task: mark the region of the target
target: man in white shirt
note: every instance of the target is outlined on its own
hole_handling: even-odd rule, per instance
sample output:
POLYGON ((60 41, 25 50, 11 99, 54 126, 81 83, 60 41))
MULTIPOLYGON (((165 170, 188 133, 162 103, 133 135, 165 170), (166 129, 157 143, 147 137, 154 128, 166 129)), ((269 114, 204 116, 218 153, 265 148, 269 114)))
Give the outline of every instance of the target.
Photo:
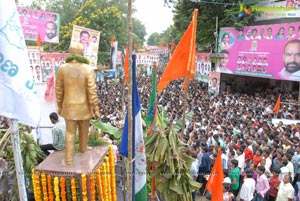
POLYGON ((253 171, 249 170, 247 170, 246 173, 246 178, 245 178, 240 191, 240 200, 243 201, 250 201, 254 198, 255 184, 256 184, 254 179, 253 178, 253 171))
POLYGON ((52 42, 57 43, 59 42, 58 35, 58 28, 55 22, 51 21, 48 21, 45 26, 45 30, 46 34, 45 38, 45 42, 52 42))
POLYGON ((281 183, 280 182, 279 189, 277 195, 276 201, 292 201, 294 198, 294 189, 290 182, 291 182, 290 177, 287 175, 286 175, 281 183))
POLYGON ((238 151, 236 152, 238 156, 237 158, 238 162, 238 167, 240 168, 241 172, 244 172, 245 162, 245 157, 243 149, 244 148, 240 148, 236 150, 238 151))

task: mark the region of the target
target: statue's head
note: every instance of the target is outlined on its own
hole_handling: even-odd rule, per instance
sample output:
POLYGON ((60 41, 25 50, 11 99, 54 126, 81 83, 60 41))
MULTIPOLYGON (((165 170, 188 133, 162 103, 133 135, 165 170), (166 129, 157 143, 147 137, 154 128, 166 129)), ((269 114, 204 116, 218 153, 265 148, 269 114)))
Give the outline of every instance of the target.
POLYGON ((69 49, 69 53, 73 55, 77 55, 84 56, 84 46, 80 43, 73 42, 70 46, 69 49))

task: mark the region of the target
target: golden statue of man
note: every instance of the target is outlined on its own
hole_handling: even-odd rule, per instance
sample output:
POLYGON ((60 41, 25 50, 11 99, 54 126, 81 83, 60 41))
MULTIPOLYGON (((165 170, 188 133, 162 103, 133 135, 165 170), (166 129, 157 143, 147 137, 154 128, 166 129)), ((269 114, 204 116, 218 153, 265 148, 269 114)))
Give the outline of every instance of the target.
POLYGON ((88 133, 90 120, 93 116, 97 119, 100 118, 96 83, 94 69, 90 66, 88 61, 84 56, 84 49, 83 45, 79 43, 76 43, 71 45, 69 49, 70 55, 66 60, 67 64, 61 65, 57 74, 55 90, 59 115, 63 116, 66 122, 65 159, 65 163, 68 165, 72 165, 75 152, 75 140, 77 129, 79 130, 79 151, 84 153, 87 149, 88 133))

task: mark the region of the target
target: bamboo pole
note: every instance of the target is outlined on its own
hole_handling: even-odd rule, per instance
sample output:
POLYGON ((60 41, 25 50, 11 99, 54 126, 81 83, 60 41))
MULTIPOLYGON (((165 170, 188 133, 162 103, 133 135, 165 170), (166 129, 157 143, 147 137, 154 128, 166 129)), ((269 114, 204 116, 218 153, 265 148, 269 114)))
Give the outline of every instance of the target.
POLYGON ((25 185, 25 180, 21 153, 20 144, 19 133, 19 129, 17 120, 13 119, 10 119, 9 122, 10 128, 12 132, 11 139, 13 147, 14 155, 14 159, 16 172, 18 188, 19 193, 19 197, 20 201, 27 201, 27 197, 25 185))
POLYGON ((127 16, 128 24, 128 169, 127 173, 128 185, 128 200, 131 201, 133 200, 133 196, 134 190, 133 191, 134 185, 134 181, 133 183, 134 178, 133 165, 133 150, 132 152, 133 144, 133 135, 132 137, 133 132, 133 128, 132 124, 133 120, 132 101, 132 29, 133 31, 132 22, 132 0, 128 0, 128 12, 127 16))

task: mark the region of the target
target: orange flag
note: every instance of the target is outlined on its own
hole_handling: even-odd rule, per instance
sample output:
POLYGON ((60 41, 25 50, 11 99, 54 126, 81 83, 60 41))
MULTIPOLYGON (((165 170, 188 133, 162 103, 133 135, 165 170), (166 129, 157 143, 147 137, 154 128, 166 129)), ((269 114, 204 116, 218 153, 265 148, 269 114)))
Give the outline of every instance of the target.
POLYGON ((177 47, 174 52, 171 59, 167 65, 162 76, 158 85, 158 93, 159 93, 168 85, 170 81, 175 80, 179 78, 185 77, 189 75, 189 77, 191 73, 195 72, 195 57, 196 45, 195 43, 196 39, 196 35, 197 15, 198 11, 196 8, 193 15, 193 19, 190 24, 183 36, 179 42, 177 47))
POLYGON ((115 36, 113 35, 111 39, 111 47, 113 47, 114 46, 115 36))
POLYGON ((280 104, 281 94, 279 94, 277 101, 275 105, 274 109, 273 109, 276 114, 277 116, 280 108, 280 104))
POLYGON ((171 52, 175 47, 174 39, 172 39, 171 48, 171 52))
POLYGON ((128 62, 129 64, 128 57, 128 47, 126 47, 126 50, 124 62, 124 73, 125 83, 128 84, 128 62))
POLYGON ((41 36, 39 32, 38 34, 36 44, 37 46, 41 46, 41 36))
POLYGON ((221 149, 219 148, 218 150, 218 154, 213 167, 211 171, 210 176, 206 185, 206 189, 210 191, 212 195, 212 201, 223 201, 223 184, 224 176, 221 157, 222 153, 221 149))

